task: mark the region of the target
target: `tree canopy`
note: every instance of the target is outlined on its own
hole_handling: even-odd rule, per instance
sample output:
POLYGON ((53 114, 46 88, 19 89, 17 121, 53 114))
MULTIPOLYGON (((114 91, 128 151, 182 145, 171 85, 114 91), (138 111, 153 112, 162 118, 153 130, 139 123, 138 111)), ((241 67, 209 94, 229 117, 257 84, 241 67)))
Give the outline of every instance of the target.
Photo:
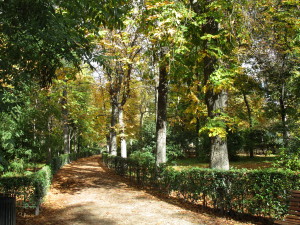
POLYGON ((94 0, 69 1, 53 0, 11 0, 0 2, 0 141, 0 170, 13 161, 24 160, 29 163, 50 160, 53 155, 80 151, 84 146, 104 148, 112 154, 124 157, 138 157, 156 161, 158 166, 177 158, 192 155, 210 162, 211 168, 229 170, 230 160, 235 160, 240 152, 251 155, 272 153, 278 155, 278 165, 294 169, 299 167, 299 109, 300 77, 299 69, 300 15, 298 0, 279 1, 275 0, 254 1, 234 0, 169 1, 147 0, 142 1, 110 0, 101 2, 94 0))

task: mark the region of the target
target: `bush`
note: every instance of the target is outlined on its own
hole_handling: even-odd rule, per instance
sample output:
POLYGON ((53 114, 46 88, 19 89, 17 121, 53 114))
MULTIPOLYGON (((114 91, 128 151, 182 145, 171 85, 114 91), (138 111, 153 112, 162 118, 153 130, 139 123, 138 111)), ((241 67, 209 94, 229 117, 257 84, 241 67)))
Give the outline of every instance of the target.
POLYGON ((205 206, 212 207, 226 213, 246 213, 258 216, 262 216, 274 218, 279 218, 287 213, 287 203, 290 190, 300 190, 300 174, 289 170, 270 169, 260 170, 236 170, 224 171, 201 168, 193 168, 180 171, 176 171, 171 167, 156 167, 154 162, 142 164, 136 159, 126 159, 119 157, 111 156, 107 154, 103 154, 103 160, 106 165, 116 170, 117 174, 128 177, 141 185, 145 185, 157 188, 166 193, 175 193, 182 198, 189 201, 196 201, 200 202, 205 206))
POLYGON ((41 203, 51 183, 52 177, 62 166, 70 162, 79 158, 90 156, 96 153, 99 153, 99 149, 85 149, 79 153, 64 154, 59 156, 52 159, 50 165, 45 166, 37 172, 35 173, 24 171, 20 164, 20 160, 14 162, 10 164, 11 172, 6 173, 0 177, 0 193, 9 193, 17 195, 19 201, 22 201, 18 204, 24 208, 33 208, 38 207, 41 203))
POLYGON ((23 159, 16 159, 10 163, 8 169, 11 172, 20 173, 20 174, 24 172, 25 169, 24 166, 25 163, 23 159))
POLYGON ((48 188, 49 188, 51 184, 52 176, 51 168, 47 165, 33 175, 33 182, 34 190, 33 201, 34 201, 36 206, 39 206, 42 201, 43 197, 47 194, 48 188))
POLYGON ((144 152, 140 151, 135 151, 135 152, 131 154, 129 158, 135 161, 141 163, 139 164, 153 163, 155 162, 155 158, 152 153, 151 153, 147 151, 144 152))
POLYGON ((171 143, 169 144, 168 144, 166 148, 167 148, 166 153, 167 151, 167 160, 170 161, 180 158, 184 156, 183 150, 181 146, 182 145, 171 143))
POLYGON ((296 138, 290 140, 288 145, 287 148, 282 148, 281 151, 280 155, 276 163, 275 162, 275 166, 288 169, 295 171, 300 171, 300 138, 296 137, 296 138))

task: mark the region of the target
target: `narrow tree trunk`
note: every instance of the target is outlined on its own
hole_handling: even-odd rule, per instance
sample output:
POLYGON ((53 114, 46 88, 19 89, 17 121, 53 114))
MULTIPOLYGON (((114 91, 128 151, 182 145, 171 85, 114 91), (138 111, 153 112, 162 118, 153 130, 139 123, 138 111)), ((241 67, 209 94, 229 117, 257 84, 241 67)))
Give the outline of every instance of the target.
POLYGON ((287 147, 288 137, 288 132, 286 122, 286 110, 284 98, 285 94, 285 85, 283 84, 281 88, 281 92, 279 101, 280 103, 280 111, 282 126, 283 143, 283 146, 286 147, 287 147))
POLYGON ((247 114, 249 123, 249 127, 252 128, 253 126, 251 108, 246 94, 244 92, 243 95, 244 100, 247 110, 247 114))
POLYGON ((51 141, 52 125, 52 120, 51 115, 48 119, 48 125, 47 123, 48 133, 48 141, 47 145, 48 149, 47 159, 48 163, 50 163, 52 158, 52 154, 51 141))
MULTIPOLYGON (((229 160, 228 155, 227 142, 226 138, 222 138, 218 135, 210 137, 211 150, 210 161, 210 167, 213 168, 225 170, 229 170, 229 160)), ((223 90, 216 92, 213 87, 209 87, 205 94, 205 98, 208 112, 208 116, 213 119, 219 116, 221 112, 223 112, 227 105, 227 92, 223 90)), ((206 55, 204 59, 204 84, 208 85, 212 74, 215 70, 214 66, 217 64, 217 60, 214 56, 210 55, 206 55)), ((207 18, 207 23, 203 27, 203 33, 206 33, 214 35, 218 33, 218 23, 212 18, 207 18)), ((208 48, 208 43, 206 43, 206 48, 208 48)))
POLYGON ((120 107, 119 110, 119 119, 120 131, 120 135, 121 151, 121 157, 126 158, 127 158, 127 144, 125 134, 125 129, 124 116, 124 112, 123 107, 120 107))
POLYGON ((143 126, 144 116, 145 113, 140 110, 140 123, 139 128, 140 132, 140 136, 141 138, 143 126))
POLYGON ((167 120, 167 87, 168 89, 167 82, 167 69, 165 64, 161 65, 160 64, 159 73, 159 84, 157 90, 157 112, 156 133, 156 164, 158 165, 166 162, 166 142, 167 120))
MULTIPOLYGON (((244 93, 243 92, 243 96, 245 104, 246 105, 248 118, 250 131, 249 135, 250 136, 246 137, 250 139, 250 142, 252 142, 252 137, 251 132, 253 125, 252 115, 250 105, 246 94, 244 93)), ((249 150, 250 158, 254 158, 254 149, 252 143, 248 146, 249 150)))
POLYGON ((64 152, 65 154, 69 154, 70 153, 69 138, 69 132, 68 117, 67 100, 67 88, 65 84, 64 86, 62 99, 61 103, 62 105, 62 109, 63 127, 63 132, 64 148, 64 152))
POLYGON ((117 154, 117 134, 116 129, 118 117, 118 101, 116 97, 114 96, 112 96, 111 106, 112 108, 111 115, 111 119, 110 136, 110 154, 116 156, 117 154))
MULTIPOLYGON (((196 151, 197 157, 199 157, 204 158, 205 156, 204 151, 202 154, 200 147, 200 140, 201 142, 200 138, 199 133, 201 127, 199 126, 201 125, 200 122, 199 113, 200 113, 197 109, 196 122, 196 151)), ((201 80, 200 75, 199 73, 196 73, 196 76, 198 80, 199 80, 196 85, 197 85, 197 90, 198 96, 197 96, 200 100, 201 96, 200 95, 201 91, 200 82, 198 82, 201 80)))
POLYGON ((73 152, 72 151, 72 137, 73 139, 72 134, 72 127, 71 129, 69 125, 69 129, 68 142, 69 153, 73 152))
POLYGON ((200 138, 199 134, 200 126, 200 120, 197 116, 196 121, 196 145, 195 143, 196 149, 196 153, 197 157, 201 157, 204 155, 201 153, 200 144, 200 138))
MULTIPOLYGON (((110 133, 108 133, 106 135, 106 148, 108 153, 112 152, 110 150, 110 133)), ((110 132, 109 128, 108 127, 109 132, 110 132)))
POLYGON ((74 136, 74 152, 77 153, 78 139, 78 132, 76 128, 74 136))

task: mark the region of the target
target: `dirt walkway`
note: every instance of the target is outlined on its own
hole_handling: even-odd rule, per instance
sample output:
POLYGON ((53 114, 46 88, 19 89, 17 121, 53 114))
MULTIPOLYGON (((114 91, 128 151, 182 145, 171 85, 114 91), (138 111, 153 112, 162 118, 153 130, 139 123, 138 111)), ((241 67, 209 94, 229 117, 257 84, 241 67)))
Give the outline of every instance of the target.
POLYGON ((223 218, 218 218, 211 215, 196 213, 167 202, 161 200, 147 193, 146 191, 140 190, 125 183, 124 179, 107 170, 98 163, 99 156, 92 156, 94 157, 84 158, 65 166, 55 175, 52 186, 41 209, 41 214, 36 217, 26 217, 18 220, 18 224, 27 225, 49 224, 58 225, 142 225, 150 224, 173 225, 207 224, 210 225, 215 224, 219 225, 228 224, 247 224, 231 220, 227 220, 223 218))

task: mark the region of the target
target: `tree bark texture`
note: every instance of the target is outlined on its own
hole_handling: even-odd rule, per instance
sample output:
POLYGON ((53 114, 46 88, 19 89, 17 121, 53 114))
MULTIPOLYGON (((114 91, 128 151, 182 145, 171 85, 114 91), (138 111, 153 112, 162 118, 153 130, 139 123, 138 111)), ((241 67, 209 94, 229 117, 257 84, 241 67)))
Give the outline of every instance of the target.
MULTIPOLYGON (((251 133, 253 125, 253 123, 251 109, 247 96, 244 92, 243 95, 244 100, 247 110, 247 112, 249 123, 250 132, 248 137, 251 142, 252 137, 252 133, 251 133)), ((250 158, 254 158, 254 151, 253 144, 251 144, 247 147, 250 149, 248 149, 250 156, 250 158)))
POLYGON ((167 77, 167 68, 165 64, 161 64, 159 70, 159 84, 157 90, 157 111, 156 132, 156 164, 158 165, 166 162, 166 142, 167 120, 167 94, 168 90, 167 77))
POLYGON ((61 105, 62 103, 62 109, 63 127, 63 131, 64 149, 64 154, 69 154, 70 152, 69 134, 68 114, 67 103, 67 88, 65 84, 64 87, 63 91, 61 105))
MULTIPOLYGON (((211 150, 210 161, 210 167, 216 169, 229 170, 229 159, 228 155, 227 142, 226 138, 222 138, 218 135, 210 137, 211 150)), ((208 87, 208 88, 205 94, 205 98, 208 112, 208 116, 213 119, 219 116, 224 110, 227 106, 227 102, 228 96, 226 91, 224 90, 216 92, 213 87, 208 87)), ((212 75, 215 70, 214 66, 216 65, 217 59, 213 56, 207 54, 204 59, 204 84, 208 85, 212 75)), ((212 18, 207 18, 207 23, 203 27, 203 33, 206 33, 214 35, 218 33, 218 23, 212 18)), ((205 47, 208 50, 208 44, 206 40, 205 47)))
POLYGON ((125 129, 124 116, 124 112, 123 107, 120 107, 119 110, 119 119, 120 131, 119 135, 120 133, 120 137, 121 153, 121 157, 123 158, 127 158, 127 144, 125 134, 125 129))
MULTIPOLYGON (((225 138, 221 138, 219 135, 215 135, 217 136, 210 137, 211 150, 210 161, 210 167, 212 168, 225 170, 229 170, 229 162, 227 145, 227 141, 225 138)), ((209 91, 206 95, 208 112, 209 117, 213 119, 214 118, 222 111, 224 110, 224 109, 227 105, 227 94, 224 90, 220 93, 216 93, 213 91, 209 91)))
POLYGON ((52 120, 51 115, 48 119, 47 127, 48 129, 48 136, 47 140, 48 144, 47 142, 48 147, 47 162, 50 163, 52 158, 52 150, 50 140, 51 142, 52 128, 52 120))
POLYGON ((112 96, 111 103, 112 110, 111 113, 111 119, 110 136, 110 154, 116 156, 117 154, 117 135, 116 128, 118 121, 118 100, 116 96, 112 96))
POLYGON ((283 145, 285 147, 287 147, 288 137, 288 131, 286 121, 286 115, 285 98, 285 86, 286 85, 282 84, 280 98, 279 100, 280 104, 280 111, 282 126, 283 145))

